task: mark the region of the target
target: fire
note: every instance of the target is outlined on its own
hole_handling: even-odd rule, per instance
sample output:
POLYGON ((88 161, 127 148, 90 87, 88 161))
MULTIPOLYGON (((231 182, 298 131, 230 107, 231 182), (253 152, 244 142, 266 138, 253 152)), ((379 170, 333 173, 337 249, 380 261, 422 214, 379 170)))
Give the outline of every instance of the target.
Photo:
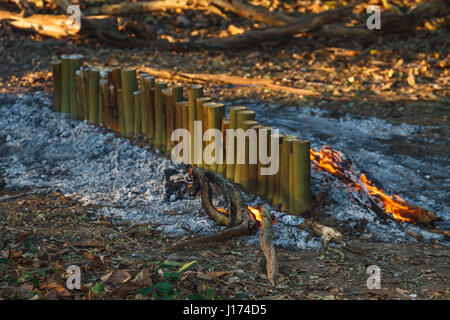
MULTIPOLYGON (((256 221, 260 226, 261 224, 262 219, 261 214, 261 210, 255 207, 248 205, 248 212, 249 214, 255 222, 256 221)), ((222 208, 218 207, 217 210, 220 212, 227 214, 229 214, 230 213, 226 210, 222 208)))
POLYGON ((380 189, 375 186, 364 174, 356 175, 358 174, 351 169, 351 161, 345 158, 342 152, 333 150, 328 146, 323 146, 319 152, 312 149, 310 151, 310 157, 313 166, 318 170, 326 171, 339 179, 351 187, 355 188, 355 191, 362 191, 369 195, 383 204, 384 210, 386 214, 391 214, 393 218, 402 222, 410 222, 415 223, 414 215, 422 215, 425 210, 411 205, 406 202, 400 197, 396 195, 389 196, 380 189))

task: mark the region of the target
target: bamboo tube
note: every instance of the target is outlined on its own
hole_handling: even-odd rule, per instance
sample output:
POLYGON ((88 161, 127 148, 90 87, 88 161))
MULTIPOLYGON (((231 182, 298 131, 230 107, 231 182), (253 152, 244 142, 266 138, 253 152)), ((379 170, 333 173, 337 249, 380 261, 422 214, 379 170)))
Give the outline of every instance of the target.
MULTIPOLYGON (((222 129, 221 127, 223 146, 223 157, 225 160, 226 150, 226 131, 229 127, 229 119, 225 117, 223 117, 222 122, 222 129)), ((224 160, 223 163, 218 165, 218 172, 224 176, 226 175, 226 163, 224 160)))
MULTIPOLYGON (((240 182, 242 187, 244 191, 249 192, 250 192, 250 182, 249 178, 250 162, 250 141, 249 137, 245 137, 245 146, 244 144, 245 152, 245 163, 241 165, 240 166, 240 182)), ((258 122, 253 120, 246 120, 241 123, 241 128, 245 131, 249 129, 250 127, 258 125, 258 122)))
POLYGON ((271 143, 278 143, 279 146, 278 151, 276 155, 272 156, 273 161, 277 161, 279 162, 279 167, 277 173, 271 176, 270 181, 270 187, 272 204, 273 206, 277 206, 281 205, 280 193, 281 167, 282 144, 283 139, 283 135, 281 134, 272 134, 271 137, 271 143), (276 160, 274 158, 274 157, 278 157, 278 159, 276 160))
POLYGON ((155 131, 154 130, 154 92, 155 78, 152 76, 147 76, 143 78, 143 87, 141 81, 141 88, 143 88, 142 97, 142 108, 143 122, 147 124, 143 125, 143 130, 144 134, 148 137, 151 142, 153 141, 155 131))
POLYGON ((55 60, 57 61, 52 62, 52 72, 53 88, 54 110, 54 111, 59 112, 61 112, 61 98, 62 100, 61 91, 62 84, 61 82, 62 62, 59 60, 55 60))
POLYGON ((69 68, 69 72, 70 78, 69 82, 70 94, 70 110, 71 118, 76 120, 77 118, 78 120, 78 103, 77 94, 76 75, 76 71, 79 70, 83 63, 83 56, 81 55, 72 55, 71 57, 70 55, 69 68))
POLYGON ((202 92, 203 88, 201 85, 192 85, 188 90, 189 115, 189 127, 188 129, 191 135, 191 150, 190 154, 191 164, 194 164, 194 158, 200 159, 203 158, 199 154, 199 150, 195 150, 195 155, 194 152, 194 145, 195 141, 194 128, 194 121, 197 120, 196 110, 197 106, 196 99, 202 96, 202 92))
POLYGON ((82 68, 81 69, 82 80, 83 96, 84 100, 83 102, 82 119, 85 120, 89 118, 89 69, 88 67, 84 67, 82 68))
MULTIPOLYGON (((215 129, 222 130, 222 120, 225 115, 225 105, 220 103, 208 102, 204 104, 207 111, 207 129, 215 129)), ((211 170, 217 172, 218 168, 218 164, 215 159, 216 155, 215 151, 220 150, 218 148, 221 142, 223 143, 223 141, 214 141, 215 142, 210 141, 207 145, 210 145, 211 143, 216 143, 216 148, 211 154, 214 160, 208 167, 211 170)), ((223 153, 222 158, 223 160, 223 153)))
POLYGON ((83 80, 82 77, 82 72, 81 70, 77 70, 76 73, 76 91, 77 95, 78 107, 77 112, 78 110, 77 119, 84 119, 82 118, 83 104, 84 99, 83 97, 83 93, 84 91, 82 85, 83 80))
POLYGON ((312 207, 312 198, 310 182, 310 141, 306 140, 295 140, 292 145, 293 149, 295 186, 294 192, 295 202, 295 206, 294 210, 295 214, 300 215, 311 211, 312 207))
MULTIPOLYGON (((272 127, 270 127, 264 126, 259 129, 258 142, 258 154, 263 144, 266 146, 267 157, 268 156, 270 156, 270 136, 273 129, 272 127), (265 136, 263 140, 263 137, 263 136, 265 132, 265 136)), ((263 167, 267 167, 267 165, 263 165, 259 160, 258 163, 258 172, 257 177, 258 181, 257 194, 261 196, 262 197, 267 198, 267 183, 268 177, 267 175, 263 175, 261 174, 261 170, 263 167)))
POLYGON ((289 156, 289 206, 289 212, 291 213, 295 213, 295 186, 294 167, 294 159, 293 152, 291 152, 289 156))
POLYGON ((110 84, 108 88, 108 95, 110 118, 109 117, 110 122, 108 128, 114 131, 117 131, 118 127, 116 123, 117 116, 118 112, 117 100, 116 91, 114 85, 110 84))
POLYGON ((155 83, 155 131, 154 146, 162 152, 165 152, 165 134, 164 127, 165 129, 164 116, 163 102, 162 91, 163 89, 167 88, 167 81, 159 81, 155 83))
POLYGON ((125 136, 125 122, 123 102, 123 90, 121 89, 117 89, 117 104, 119 115, 119 131, 121 136, 125 136))
MULTIPOLYGON (((188 101, 180 101, 175 104, 176 119, 176 128, 179 129, 187 129, 188 127, 188 118, 189 110, 188 101)), ((180 151, 180 156, 182 157, 184 156, 183 151, 180 151)), ((175 142, 175 144, 181 142, 181 137, 179 140, 175 142)))
MULTIPOLYGON (((236 129, 244 129, 243 126, 243 122, 250 120, 254 120, 255 118, 255 112, 251 110, 238 110, 236 114, 236 129)), ((241 164, 237 163, 237 153, 236 151, 236 156, 234 182, 238 184, 241 184, 241 173, 245 170, 241 167, 245 165, 246 164, 241 164)), ((235 143, 236 147, 235 149, 237 152, 238 148, 238 147, 236 142, 237 140, 236 139, 235 143)), ((231 122, 231 117, 230 120, 231 122)))
MULTIPOLYGON (((259 159, 259 130, 264 127, 262 126, 264 125, 257 124, 249 127, 249 129, 252 129, 256 131, 256 134, 257 140, 255 141, 256 145, 254 149, 255 149, 257 159, 257 163, 253 164, 249 163, 248 168, 248 176, 249 188, 249 192, 254 194, 258 194, 258 178, 260 167, 261 167, 259 159)), ((248 149, 251 150, 251 148, 248 149)))
POLYGON ((176 103, 180 101, 182 101, 183 97, 183 86, 180 84, 176 84, 172 86, 172 91, 173 103, 174 107, 176 103))
POLYGON ((100 99, 99 110, 100 110, 99 115, 101 114, 101 118, 100 116, 101 123, 104 127, 108 127, 108 123, 109 119, 108 110, 109 101, 108 96, 109 91, 108 88, 108 83, 107 79, 101 79, 99 82, 99 95, 100 99))
POLYGON ((141 105, 140 109, 141 115, 141 129, 139 133, 140 134, 146 134, 148 130, 148 108, 146 104, 147 104, 146 94, 145 79, 150 76, 149 75, 145 73, 141 73, 140 76, 140 81, 141 101, 141 105))
POLYGON ((98 121, 98 116, 99 110, 98 112, 99 90, 99 82, 100 74, 98 69, 94 68, 90 68, 89 71, 89 111, 88 118, 89 122, 93 123, 97 123, 98 121))
POLYGON ((119 132, 120 132, 120 125, 122 120, 123 114, 121 114, 121 110, 119 108, 119 96, 117 91, 122 88, 121 83, 121 68, 119 67, 113 67, 112 69, 111 67, 112 79, 112 83, 114 87, 114 98, 115 96, 114 103, 115 108, 113 119, 113 125, 114 131, 119 132))
POLYGON ((205 145, 202 138, 205 131, 205 129, 207 125, 207 113, 205 108, 205 113, 204 110, 204 103, 212 101, 211 97, 200 97, 196 99, 196 121, 202 121, 202 128, 201 132, 202 136, 201 138, 202 142, 201 141, 201 146, 197 146, 197 148, 199 148, 198 152, 197 159, 199 159, 199 163, 196 165, 204 167, 203 166, 203 152, 205 145))
POLYGON ((62 63, 61 68, 61 112, 66 113, 70 113, 70 55, 62 55, 61 58, 62 63))
POLYGON ((280 186, 279 193, 280 191, 279 197, 281 204, 281 210, 285 212, 289 210, 289 167, 290 155, 292 152, 292 143, 296 138, 292 136, 287 135, 283 138, 282 145, 282 151, 280 165, 280 186))
POLYGON ((174 102, 172 93, 172 89, 166 89, 162 91, 163 98, 163 102, 165 125, 165 144, 166 152, 170 152, 172 150, 172 146, 171 135, 174 130, 175 124, 174 125, 175 120, 174 102))
MULTIPOLYGON (((235 130, 237 127, 237 112, 242 110, 246 110, 246 106, 233 106, 230 108, 229 115, 230 122, 229 125, 229 129, 231 129, 235 130)), ((227 163, 226 172, 226 178, 232 181, 234 181, 235 174, 236 154, 236 140, 235 138, 233 143, 234 149, 234 156, 233 163, 227 163)))
POLYGON ((104 80, 106 81, 105 85, 106 84, 107 86, 107 83, 106 74, 104 70, 101 70, 100 72, 99 85, 99 90, 98 109, 98 122, 97 120, 98 125, 103 126, 104 126, 103 119, 103 112, 104 112, 102 104, 102 92, 101 81, 104 80))
POLYGON ((134 132, 134 98, 133 93, 138 89, 136 75, 136 69, 132 68, 121 69, 122 96, 123 94, 123 111, 125 127, 125 136, 132 136, 134 132))
POLYGON ((134 136, 137 137, 141 132, 142 119, 141 116, 142 115, 141 110, 141 92, 142 91, 138 90, 134 92, 133 91, 134 103, 134 130, 134 136))

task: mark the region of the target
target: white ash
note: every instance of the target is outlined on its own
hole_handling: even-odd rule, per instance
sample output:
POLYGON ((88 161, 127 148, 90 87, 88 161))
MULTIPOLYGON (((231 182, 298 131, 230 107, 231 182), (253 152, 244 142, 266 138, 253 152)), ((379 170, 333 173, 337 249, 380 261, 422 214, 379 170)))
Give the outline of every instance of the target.
MULTIPOLYGON (((156 228, 174 236, 187 234, 186 229, 202 234, 217 232, 220 228, 202 214, 200 200, 187 197, 176 201, 167 201, 164 196, 164 170, 176 167, 171 162, 148 150, 132 145, 125 139, 119 138, 85 122, 71 120, 68 115, 52 112, 49 108, 51 104, 49 97, 41 93, 31 95, 9 96, 0 94, 0 168, 7 182, 7 187, 38 187, 61 191, 66 195, 79 199, 83 203, 103 206, 97 213, 118 217, 137 222, 147 222, 156 228), (183 215, 167 215, 163 211, 175 211, 188 212, 183 215)), ((283 133, 292 133, 311 140, 314 148, 326 143, 345 152, 362 167, 386 185, 402 175, 423 180, 429 192, 420 192, 411 188, 411 183, 405 180, 389 186, 405 199, 433 210, 448 221, 448 207, 432 189, 435 182, 425 179, 413 170, 416 164, 420 169, 429 164, 421 164, 409 158, 403 161, 376 152, 376 146, 393 135, 405 136, 417 130, 412 126, 388 126, 376 119, 366 121, 346 117, 342 120, 326 117, 323 111, 307 108, 278 109, 257 104, 259 121, 280 128, 283 133), (351 131, 350 126, 358 128, 357 132, 351 131), (375 141, 368 136, 379 136, 375 141)), ((385 241, 414 241, 404 230, 404 226, 393 221, 382 222, 371 212, 364 207, 352 201, 349 193, 340 182, 334 181, 335 187, 328 188, 331 202, 325 208, 326 213, 350 224, 356 224, 364 218, 368 222, 360 236, 385 241)), ((288 247, 307 248, 320 247, 320 238, 306 239, 307 232, 295 227, 305 220, 274 211, 277 221, 274 227, 276 244, 288 247)), ((313 172, 312 186, 315 193, 321 190, 324 180, 336 180, 324 172, 313 172)), ((427 233, 418 227, 407 225, 411 230, 427 238, 440 236, 427 233)), ((437 163, 422 173, 433 175, 439 164, 437 163)), ((254 204, 259 202, 258 198, 245 196, 249 203, 254 204)), ((257 241, 257 236, 245 238, 252 242, 257 241)))

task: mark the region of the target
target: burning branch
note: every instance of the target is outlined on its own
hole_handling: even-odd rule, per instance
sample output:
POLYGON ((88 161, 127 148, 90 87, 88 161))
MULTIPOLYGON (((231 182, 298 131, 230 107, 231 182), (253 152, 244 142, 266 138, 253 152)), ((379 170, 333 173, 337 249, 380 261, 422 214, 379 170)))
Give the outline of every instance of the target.
POLYGON ((345 158, 342 152, 333 150, 330 146, 323 146, 319 152, 311 149, 310 153, 310 157, 313 167, 320 171, 326 171, 357 191, 361 191, 366 196, 370 203, 373 210, 382 218, 391 217, 397 221, 404 222, 428 224, 439 219, 434 212, 409 204, 400 197, 396 195, 389 196, 379 188, 363 174, 358 175, 352 168, 352 164, 350 160, 345 158))

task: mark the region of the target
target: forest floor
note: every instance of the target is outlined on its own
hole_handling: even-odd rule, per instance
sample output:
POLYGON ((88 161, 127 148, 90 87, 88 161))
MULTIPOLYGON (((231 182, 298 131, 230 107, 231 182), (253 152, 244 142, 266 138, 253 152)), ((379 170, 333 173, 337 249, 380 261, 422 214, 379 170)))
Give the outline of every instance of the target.
MULTIPOLYGON (((137 224, 95 216, 95 207, 86 207, 56 192, 41 194, 23 190, 0 190, 0 299, 23 298, 109 299, 113 298, 154 299, 166 298, 251 299, 450 299, 449 266, 450 250, 438 243, 409 243, 393 244, 354 240, 351 244, 365 249, 364 255, 345 251, 345 262, 331 252, 277 248, 281 276, 277 288, 272 288, 260 266, 260 248, 236 240, 195 251, 185 250, 168 254, 157 253, 156 249, 176 241, 144 224, 137 224), (81 267, 83 287, 80 291, 66 289, 66 267, 73 264, 81 267), (366 267, 377 264, 381 269, 381 290, 366 289, 366 267)), ((338 117, 347 113, 385 119, 395 125, 403 122, 423 126, 422 134, 441 141, 449 139, 449 67, 448 32, 444 31, 417 30, 411 35, 393 35, 367 49, 360 43, 335 39, 318 39, 306 34, 280 46, 270 45, 239 51, 210 52, 206 51, 178 52, 131 48, 120 49, 102 45, 93 39, 75 40, 55 40, 12 30, 5 27, 0 29, 0 92, 11 93, 42 91, 51 93, 50 61, 64 53, 82 53, 89 64, 98 65, 146 66, 195 73, 224 73, 244 77, 269 79, 283 85, 316 90, 322 94, 320 98, 286 94, 263 89, 205 84, 206 95, 225 101, 247 98, 285 106, 310 106, 335 111, 338 117)), ((197 12, 185 12, 182 19, 168 13, 156 16, 150 15, 159 37, 193 37, 224 36, 254 27, 250 21, 236 17, 229 22, 197 12)), ((432 150, 448 157, 450 146, 435 150, 431 141, 429 146, 421 146, 421 152, 432 150)))
POLYGON ((449 299, 448 265, 450 256, 450 249, 437 243, 408 243, 392 244, 353 240, 351 245, 364 249, 358 253, 344 251, 345 258, 344 262, 339 255, 321 250, 291 250, 276 248, 280 271, 276 289, 271 286, 261 266, 262 255, 259 248, 236 239, 216 246, 208 246, 195 250, 181 250, 176 252, 164 253, 156 251, 179 240, 169 237, 145 224, 136 224, 95 215, 95 207, 83 206, 57 192, 39 194, 39 190, 4 190, 0 195, 0 299, 222 299, 449 299), (69 275, 66 271, 71 264, 81 268, 81 290, 68 290, 66 282, 69 275), (368 289, 366 285, 369 275, 365 272, 369 265, 377 265, 381 270, 381 289, 368 289))

